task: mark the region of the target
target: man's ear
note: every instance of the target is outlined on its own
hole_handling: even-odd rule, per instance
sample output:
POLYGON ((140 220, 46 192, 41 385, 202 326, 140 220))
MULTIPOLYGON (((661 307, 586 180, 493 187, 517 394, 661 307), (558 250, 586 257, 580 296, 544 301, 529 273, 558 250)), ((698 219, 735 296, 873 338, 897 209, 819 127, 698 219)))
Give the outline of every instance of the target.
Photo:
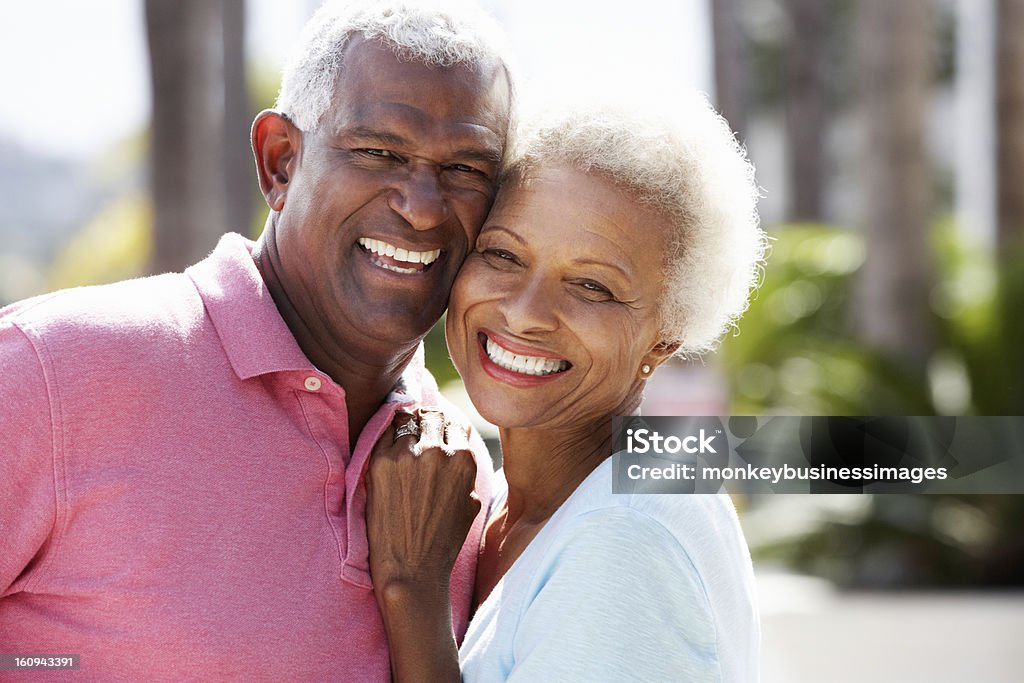
POLYGON ((681 345, 681 342, 672 342, 660 341, 645 355, 642 361, 640 375, 646 379, 658 367, 674 355, 681 345), (643 368, 647 368, 646 372, 643 368))
POLYGON ((264 110, 258 114, 253 123, 251 133, 251 142, 256 164, 259 184, 268 206, 274 211, 281 211, 284 206, 289 182, 293 174, 298 159, 301 142, 301 131, 280 113, 272 110, 264 110))

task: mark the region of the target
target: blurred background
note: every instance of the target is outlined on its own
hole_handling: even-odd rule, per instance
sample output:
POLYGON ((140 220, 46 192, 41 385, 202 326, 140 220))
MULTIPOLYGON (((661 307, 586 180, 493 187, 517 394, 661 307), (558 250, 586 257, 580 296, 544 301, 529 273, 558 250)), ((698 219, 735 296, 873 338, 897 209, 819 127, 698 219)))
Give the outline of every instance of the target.
MULTIPOLYGON (((714 356, 662 368, 649 385, 646 414, 949 415, 1022 415, 1024 397, 1024 0, 543 0, 479 0, 507 30, 526 86, 536 89, 639 87, 659 91, 693 87, 708 92, 750 152, 762 187, 761 219, 774 240, 762 287, 739 328, 714 356)), ((283 59, 317 2, 257 0, 4 0, 0 38, 7 92, 0 114, 0 179, 7 198, 0 220, 0 305, 50 290, 181 269, 205 256, 225 230, 257 235, 266 217, 248 148, 248 127, 256 111, 274 104, 283 59)), ((1024 621, 1024 498, 1016 496, 847 496, 738 497, 760 584, 764 635, 764 681, 1024 681, 1019 649, 1024 621)), ((471 411, 449 362, 439 327, 428 337, 428 361, 450 396, 471 411)))

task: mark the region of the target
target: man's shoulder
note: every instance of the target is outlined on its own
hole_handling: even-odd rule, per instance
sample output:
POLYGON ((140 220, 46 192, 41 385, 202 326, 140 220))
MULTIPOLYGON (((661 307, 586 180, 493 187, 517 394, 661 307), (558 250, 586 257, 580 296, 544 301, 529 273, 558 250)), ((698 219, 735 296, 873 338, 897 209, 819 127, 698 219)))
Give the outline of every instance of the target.
POLYGON ((0 324, 17 326, 27 331, 41 332, 123 330, 151 328, 155 325, 186 322, 202 312, 202 302, 188 277, 179 273, 167 274, 117 282, 112 284, 65 289, 17 302, 0 310, 0 324))
POLYGON ((37 352, 44 348, 55 354, 71 353, 98 356, 115 353, 121 348, 186 340, 203 324, 204 312, 203 303, 190 279, 182 274, 167 274, 108 284, 62 290, 18 302, 0 310, 0 328, 16 328, 36 346, 37 352))

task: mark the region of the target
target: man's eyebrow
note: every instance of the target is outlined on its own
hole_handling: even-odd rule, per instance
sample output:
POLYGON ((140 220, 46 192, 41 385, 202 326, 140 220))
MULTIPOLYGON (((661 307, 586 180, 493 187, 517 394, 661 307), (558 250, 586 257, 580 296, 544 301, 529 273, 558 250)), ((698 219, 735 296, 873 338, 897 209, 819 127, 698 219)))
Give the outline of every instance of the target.
POLYGON ((383 145, 408 146, 411 142, 406 138, 397 134, 385 131, 378 130, 364 126, 358 126, 347 130, 341 131, 342 135, 356 138, 362 141, 375 142, 383 145))
MULTIPOLYGON (((376 129, 366 126, 357 126, 339 132, 339 136, 353 138, 363 143, 372 143, 387 146, 403 147, 407 148, 413 146, 411 140, 399 134, 376 129)), ((468 147, 457 150, 451 154, 453 158, 463 160, 497 164, 501 162, 502 154, 498 148, 485 144, 480 147, 468 147)))
POLYGON ((486 148, 466 148, 455 151, 452 156, 457 159, 459 159, 497 164, 501 162, 502 157, 501 153, 498 149, 491 147, 486 148))

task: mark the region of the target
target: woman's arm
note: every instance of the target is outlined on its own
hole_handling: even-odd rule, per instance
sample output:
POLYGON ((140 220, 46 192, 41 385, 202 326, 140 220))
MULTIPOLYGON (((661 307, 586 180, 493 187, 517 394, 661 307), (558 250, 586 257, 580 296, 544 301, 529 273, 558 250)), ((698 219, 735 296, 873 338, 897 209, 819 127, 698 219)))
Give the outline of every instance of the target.
POLYGON ((441 683, 461 681, 457 647, 452 626, 450 600, 447 586, 441 587, 405 584, 388 586, 378 593, 378 600, 387 632, 393 681, 404 683, 424 681, 441 683))
POLYGON ((450 596, 450 577, 454 563, 481 505, 473 493, 477 467, 468 446, 466 429, 449 424, 438 411, 422 411, 416 416, 400 414, 375 447, 367 475, 367 527, 370 569, 375 591, 388 638, 393 680, 400 683, 460 681, 458 654, 452 623, 450 596))

